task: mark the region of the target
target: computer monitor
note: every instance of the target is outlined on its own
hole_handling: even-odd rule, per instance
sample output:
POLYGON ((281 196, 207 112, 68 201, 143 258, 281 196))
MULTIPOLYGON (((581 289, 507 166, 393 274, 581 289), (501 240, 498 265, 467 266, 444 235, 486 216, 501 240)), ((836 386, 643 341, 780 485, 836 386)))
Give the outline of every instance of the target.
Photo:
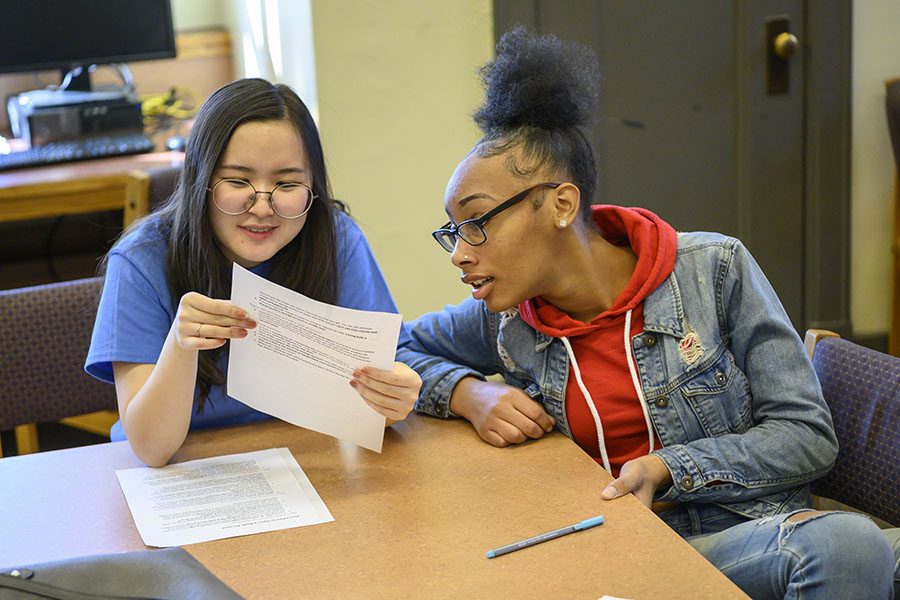
POLYGON ((81 74, 71 79, 67 90, 91 90, 87 67, 94 64, 106 64, 175 57, 175 45, 170 0, 0 0, 0 74, 5 73, 59 69, 62 76, 78 67, 83 67, 81 74))

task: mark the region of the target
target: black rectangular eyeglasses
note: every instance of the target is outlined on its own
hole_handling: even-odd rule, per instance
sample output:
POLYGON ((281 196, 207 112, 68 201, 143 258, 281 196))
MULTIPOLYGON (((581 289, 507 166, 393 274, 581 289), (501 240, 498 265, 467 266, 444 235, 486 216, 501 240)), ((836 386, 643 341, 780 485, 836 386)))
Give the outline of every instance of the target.
POLYGON ((498 214, 523 200, 534 190, 541 187, 557 188, 562 183, 540 183, 521 191, 478 218, 464 221, 454 226, 449 222, 439 229, 434 231, 432 235, 442 248, 449 252, 453 252, 458 238, 462 238, 468 245, 477 246, 483 244, 487 241, 487 234, 483 226, 490 220, 498 214))

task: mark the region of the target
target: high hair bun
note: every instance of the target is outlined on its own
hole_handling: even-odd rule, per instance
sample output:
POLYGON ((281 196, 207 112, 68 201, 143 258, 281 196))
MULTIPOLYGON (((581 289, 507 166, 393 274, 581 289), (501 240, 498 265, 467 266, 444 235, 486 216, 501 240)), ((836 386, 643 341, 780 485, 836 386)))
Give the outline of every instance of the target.
POLYGON ((529 126, 548 130, 565 129, 589 125, 593 120, 599 92, 600 70, 596 57, 590 48, 581 44, 563 41, 551 34, 537 34, 518 24, 505 33, 497 43, 494 57, 479 70, 486 93, 485 101, 473 115, 476 124, 486 133, 496 133, 529 126))

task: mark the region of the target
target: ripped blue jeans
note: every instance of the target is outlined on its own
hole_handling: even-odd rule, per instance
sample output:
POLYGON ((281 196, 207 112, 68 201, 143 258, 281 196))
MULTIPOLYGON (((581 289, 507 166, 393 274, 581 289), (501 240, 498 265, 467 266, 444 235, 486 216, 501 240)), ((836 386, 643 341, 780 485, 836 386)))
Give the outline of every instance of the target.
POLYGON ((807 511, 797 511, 742 523, 716 533, 688 537, 687 541, 754 600, 871 599, 890 599, 900 592, 898 585, 898 556, 900 552, 900 530, 881 530, 868 518, 860 514, 836 511, 813 515, 798 521, 786 521, 790 515, 807 511))

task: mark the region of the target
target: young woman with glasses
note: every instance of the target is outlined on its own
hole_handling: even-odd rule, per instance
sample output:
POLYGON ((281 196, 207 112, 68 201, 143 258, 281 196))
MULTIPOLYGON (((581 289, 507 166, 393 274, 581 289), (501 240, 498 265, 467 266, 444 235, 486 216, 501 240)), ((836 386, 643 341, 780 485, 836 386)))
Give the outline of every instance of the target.
MULTIPOLYGON (((139 459, 152 466, 164 465, 183 443, 189 429, 247 422, 269 417, 225 395, 228 339, 245 337, 255 325, 243 308, 229 303, 233 262, 313 299, 355 309, 397 312, 389 291, 362 232, 344 212, 344 204, 331 198, 319 135, 308 109, 290 88, 258 79, 243 79, 216 90, 199 111, 188 142, 181 176, 168 203, 127 230, 106 257, 104 286, 86 365, 88 373, 116 384, 120 418, 110 433, 113 441, 127 438, 139 459)), ((387 425, 404 418, 413 407, 421 381, 416 373, 398 361, 390 372, 367 367, 354 373, 350 383, 369 406, 386 417, 387 425)))
POLYGON ((458 166, 447 185, 444 206, 451 221, 433 233, 473 292, 464 302, 408 323, 412 342, 398 353, 424 380, 416 410, 440 417, 460 416, 470 421, 484 441, 500 447, 538 438, 555 428, 572 438, 616 479, 597 496, 608 501, 632 492, 753 598, 889 598, 895 557, 887 537, 864 515, 810 510, 809 483, 827 472, 838 450, 831 417, 799 337, 760 268, 738 240, 714 233, 678 233, 659 217, 644 209, 592 204, 596 184, 595 157, 586 133, 599 79, 597 60, 588 49, 517 28, 500 38, 495 57, 481 70, 488 97, 474 118, 485 134, 458 166), (503 383, 484 379, 490 374, 502 374, 503 383))

